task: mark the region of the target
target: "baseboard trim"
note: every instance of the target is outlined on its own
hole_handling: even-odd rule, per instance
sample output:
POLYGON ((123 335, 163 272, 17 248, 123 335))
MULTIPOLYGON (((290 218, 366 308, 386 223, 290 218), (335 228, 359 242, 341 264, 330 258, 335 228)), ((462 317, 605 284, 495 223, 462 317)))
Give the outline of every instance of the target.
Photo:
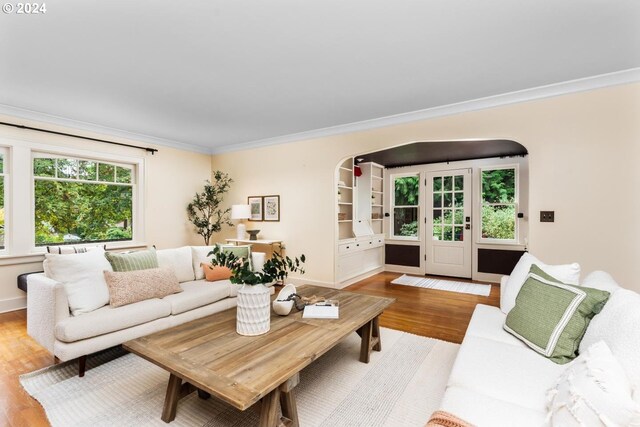
POLYGON ((365 279, 377 274, 385 271, 385 267, 378 267, 378 268, 351 278, 341 282, 335 284, 335 289, 342 289, 351 285, 357 282, 365 279))
POLYGON ((332 288, 336 288, 335 283, 311 279, 307 279, 303 277, 289 277, 283 282, 287 283, 291 283, 297 286, 301 286, 305 284, 324 287, 332 288))
POLYGON ((416 267, 402 266, 390 264, 386 264, 384 271, 389 272, 407 274, 422 276, 426 275, 422 267, 416 267))
POLYGON ((10 312, 26 308, 27 302, 27 297, 25 296, 23 297, 19 297, 1 300, 0 301, 0 313, 10 312))

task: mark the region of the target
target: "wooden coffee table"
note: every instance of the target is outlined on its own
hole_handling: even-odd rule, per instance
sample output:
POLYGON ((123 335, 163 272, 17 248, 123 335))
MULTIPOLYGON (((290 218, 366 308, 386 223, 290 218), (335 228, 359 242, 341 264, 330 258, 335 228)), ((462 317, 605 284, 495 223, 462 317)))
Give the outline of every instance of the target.
POLYGON ((360 361, 368 364, 370 351, 381 351, 378 316, 396 300, 307 285, 298 288, 298 294, 305 296, 317 295, 340 301, 340 319, 302 319, 302 312, 296 312, 284 317, 271 313, 271 330, 266 335, 247 337, 236 334, 236 308, 231 309, 124 343, 124 348, 167 370, 170 375, 161 419, 168 423, 175 419, 178 401, 195 390, 202 399, 213 396, 241 410, 245 410, 259 402, 260 426, 272 427, 280 424, 298 426, 296 403, 293 391, 299 380, 299 372, 350 334, 356 332, 362 337, 360 361), (278 420, 278 404, 281 408, 284 420, 278 420))

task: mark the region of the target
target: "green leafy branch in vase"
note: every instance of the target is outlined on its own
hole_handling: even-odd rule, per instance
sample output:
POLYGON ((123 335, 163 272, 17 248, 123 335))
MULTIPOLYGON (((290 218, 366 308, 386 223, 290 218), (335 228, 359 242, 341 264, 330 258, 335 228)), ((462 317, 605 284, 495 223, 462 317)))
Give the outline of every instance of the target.
POLYGON ((229 268, 232 273, 230 281, 235 284, 245 284, 249 285, 266 284, 276 282, 282 282, 291 273, 305 274, 304 265, 306 258, 304 254, 299 257, 291 258, 283 255, 278 252, 274 252, 272 257, 264 263, 262 271, 258 272, 252 271, 248 260, 241 258, 230 252, 226 252, 215 246, 208 256, 212 256, 211 263, 214 266, 223 266, 229 268))

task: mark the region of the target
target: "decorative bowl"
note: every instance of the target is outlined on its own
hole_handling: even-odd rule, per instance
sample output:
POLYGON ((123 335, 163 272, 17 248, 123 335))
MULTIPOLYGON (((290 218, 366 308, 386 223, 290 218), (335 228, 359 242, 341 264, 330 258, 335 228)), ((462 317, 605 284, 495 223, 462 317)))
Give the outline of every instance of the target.
POLYGON ((284 316, 288 315, 291 311, 294 305, 294 300, 285 301, 289 296, 296 293, 296 287, 292 284, 286 284, 283 288, 278 294, 278 295, 272 304, 274 312, 279 315, 284 316))

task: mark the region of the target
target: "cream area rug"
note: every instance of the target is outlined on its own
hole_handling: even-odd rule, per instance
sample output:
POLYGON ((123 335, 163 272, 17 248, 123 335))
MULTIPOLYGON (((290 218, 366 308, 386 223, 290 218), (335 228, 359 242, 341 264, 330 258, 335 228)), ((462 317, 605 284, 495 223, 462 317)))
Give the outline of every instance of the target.
MULTIPOLYGON (((301 372, 299 385, 295 389, 300 426, 424 426, 432 412, 438 409, 459 345, 381 327, 382 352, 372 352, 370 364, 359 363, 360 338, 354 333, 301 372)), ((160 418, 169 374, 160 368, 132 354, 119 355, 117 349, 88 359, 88 366, 97 365, 88 370, 84 378, 77 377, 77 366, 73 363, 54 366, 21 376, 20 380, 26 391, 41 403, 52 426, 167 426, 160 418)), ((193 393, 179 402, 176 419, 170 426, 239 426, 258 426, 258 414, 253 408, 243 412, 213 398, 202 400, 193 393)))
POLYGON ((411 286, 455 292, 485 296, 490 296, 491 285, 469 283, 463 282, 437 279, 411 276, 405 274, 391 282, 393 284, 411 286))

